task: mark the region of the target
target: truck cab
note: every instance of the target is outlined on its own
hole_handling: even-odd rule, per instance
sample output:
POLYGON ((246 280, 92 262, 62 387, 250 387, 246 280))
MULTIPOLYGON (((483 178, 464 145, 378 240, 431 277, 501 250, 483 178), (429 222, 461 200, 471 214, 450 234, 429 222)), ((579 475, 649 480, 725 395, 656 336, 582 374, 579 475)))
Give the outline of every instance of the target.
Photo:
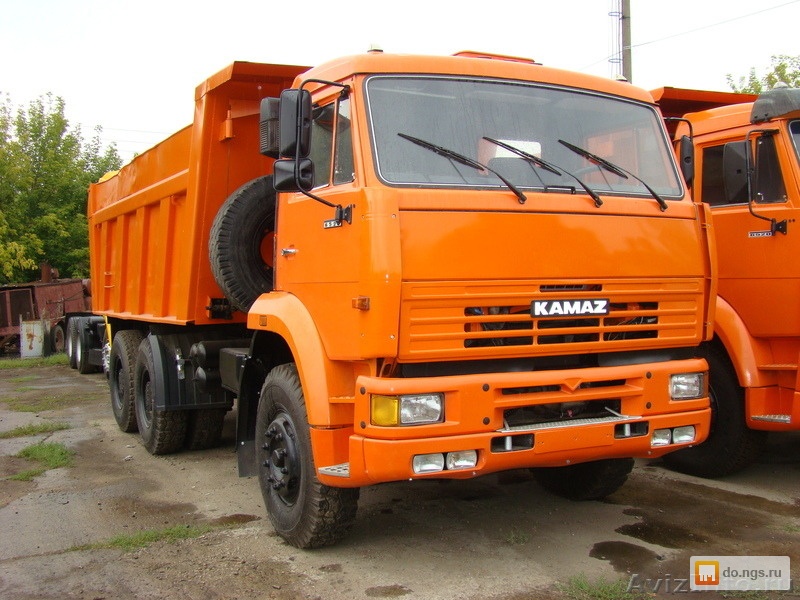
POLYGON ((665 114, 681 117, 675 136, 691 138, 694 155, 693 195, 709 206, 713 216, 713 234, 718 250, 718 290, 714 341, 707 347, 713 358, 711 365, 712 408, 715 416, 709 441, 694 449, 674 454, 666 459, 682 470, 706 476, 724 475, 742 469, 755 460, 764 441, 764 432, 800 429, 800 399, 798 395, 798 357, 800 353, 800 267, 795 258, 800 250, 796 221, 800 207, 800 154, 800 90, 782 87, 759 94, 733 94, 664 88, 655 92, 665 114))

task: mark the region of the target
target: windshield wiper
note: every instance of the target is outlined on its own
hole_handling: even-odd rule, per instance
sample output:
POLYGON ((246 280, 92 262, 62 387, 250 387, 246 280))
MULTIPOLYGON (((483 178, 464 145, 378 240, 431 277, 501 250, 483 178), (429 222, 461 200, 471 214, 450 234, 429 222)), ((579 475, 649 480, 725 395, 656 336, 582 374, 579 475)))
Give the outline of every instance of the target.
POLYGON ((668 206, 665 200, 643 180, 631 172, 615 164, 584 149, 560 139, 558 141, 567 148, 589 160, 593 164, 625 179, 629 176, 633 178, 643 185, 658 203, 662 211, 667 210, 668 206))
MULTIPOLYGON (((522 150, 504 142, 485 136, 482 138, 519 156, 535 165, 559 176, 563 176, 562 171, 577 181, 578 183, 593 200, 596 207, 602 206, 603 202, 599 195, 587 186, 582 180, 572 173, 564 169, 522 150)), ((545 184, 545 191, 548 189, 545 184)))
POLYGON ((429 150, 437 154, 478 170, 491 172, 499 178, 515 195, 521 204, 525 203, 527 199, 524 193, 520 190, 512 183, 495 170, 479 162, 454 151, 421 139, 402 133, 398 133, 397 135, 411 142, 429 150))

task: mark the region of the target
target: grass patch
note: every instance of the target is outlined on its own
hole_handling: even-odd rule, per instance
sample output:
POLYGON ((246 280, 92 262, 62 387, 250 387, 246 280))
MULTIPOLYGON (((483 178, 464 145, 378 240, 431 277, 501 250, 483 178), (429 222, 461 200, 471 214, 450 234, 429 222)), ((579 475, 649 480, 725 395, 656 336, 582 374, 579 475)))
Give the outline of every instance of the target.
POLYGON ((44 434, 71 428, 67 423, 47 421, 45 422, 21 426, 5 432, 0 432, 0 439, 5 439, 30 436, 44 434))
POLYGON ((72 550, 101 549, 119 549, 125 551, 130 551, 146 547, 157 542, 164 541, 171 543, 181 540, 196 538, 216 528, 209 525, 178 525, 158 530, 148 530, 135 533, 116 536, 106 541, 72 548, 72 550))
POLYGON ((14 383, 24 383, 37 380, 39 376, 31 375, 27 375, 29 376, 24 376, 11 378, 7 381, 14 383))
POLYGON ((45 357, 25 358, 8 358, 0 360, 0 370, 40 367, 49 366, 64 365, 68 365, 68 358, 64 352, 45 357))
POLYGON ((594 582, 589 582, 585 575, 581 574, 572 578, 565 584, 560 584, 559 588, 566 598, 573 600, 631 600, 645 597, 635 593, 631 593, 627 591, 628 583, 621 580, 608 582, 604 578, 594 582))
POLYGON ((40 466, 30 469, 9 477, 6 479, 21 481, 29 481, 48 470, 70 465, 72 460, 73 452, 67 449, 63 444, 43 442, 26 447, 15 456, 40 463, 40 466))
POLYGON ((0 398, 0 402, 4 402, 11 411, 37 413, 49 410, 55 410, 62 407, 70 402, 70 400, 74 401, 74 398, 70 396, 55 396, 49 395, 36 398, 7 398, 9 397, 0 398))
POLYGON ((506 542, 511 545, 522 545, 527 544, 530 540, 531 536, 527 533, 523 531, 517 529, 513 529, 505 538, 506 542))

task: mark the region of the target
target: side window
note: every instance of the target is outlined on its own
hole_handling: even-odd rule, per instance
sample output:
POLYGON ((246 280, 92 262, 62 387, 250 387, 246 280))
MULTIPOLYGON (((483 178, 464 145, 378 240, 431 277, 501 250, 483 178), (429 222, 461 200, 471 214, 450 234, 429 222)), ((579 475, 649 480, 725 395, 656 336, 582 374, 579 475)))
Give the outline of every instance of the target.
POLYGON ((311 126, 311 142, 310 157, 314 166, 314 188, 330 185, 332 180, 334 185, 354 181, 352 144, 350 122, 350 103, 348 98, 321 107, 315 108, 311 126))
POLYGON ((314 182, 313 187, 322 187, 330 184, 330 169, 332 156, 335 104, 314 108, 311 126, 311 147, 309 156, 314 166, 314 182))
POLYGON ((786 192, 778 160, 774 135, 763 135, 756 141, 756 173, 754 189, 756 201, 760 203, 777 203, 786 201, 786 192))
POLYGON ((703 148, 702 155, 701 194, 702 201, 713 206, 726 204, 726 198, 723 179, 723 159, 724 145, 703 148))
POLYGON ((336 130, 336 142, 333 179, 334 177, 334 185, 351 182, 355 180, 352 140, 351 120, 350 113, 350 100, 346 98, 338 102, 338 106, 336 130))

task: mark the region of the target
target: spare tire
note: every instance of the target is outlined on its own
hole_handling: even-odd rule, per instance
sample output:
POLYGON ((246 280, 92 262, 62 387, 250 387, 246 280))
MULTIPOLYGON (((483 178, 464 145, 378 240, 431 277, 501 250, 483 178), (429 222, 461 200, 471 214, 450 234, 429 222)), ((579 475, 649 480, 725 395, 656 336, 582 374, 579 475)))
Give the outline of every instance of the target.
POLYGON ((209 256, 212 272, 217 283, 234 308, 246 313, 260 295, 273 289, 272 240, 274 236, 276 195, 270 175, 249 181, 231 194, 218 211, 211 229, 209 241, 209 256))

